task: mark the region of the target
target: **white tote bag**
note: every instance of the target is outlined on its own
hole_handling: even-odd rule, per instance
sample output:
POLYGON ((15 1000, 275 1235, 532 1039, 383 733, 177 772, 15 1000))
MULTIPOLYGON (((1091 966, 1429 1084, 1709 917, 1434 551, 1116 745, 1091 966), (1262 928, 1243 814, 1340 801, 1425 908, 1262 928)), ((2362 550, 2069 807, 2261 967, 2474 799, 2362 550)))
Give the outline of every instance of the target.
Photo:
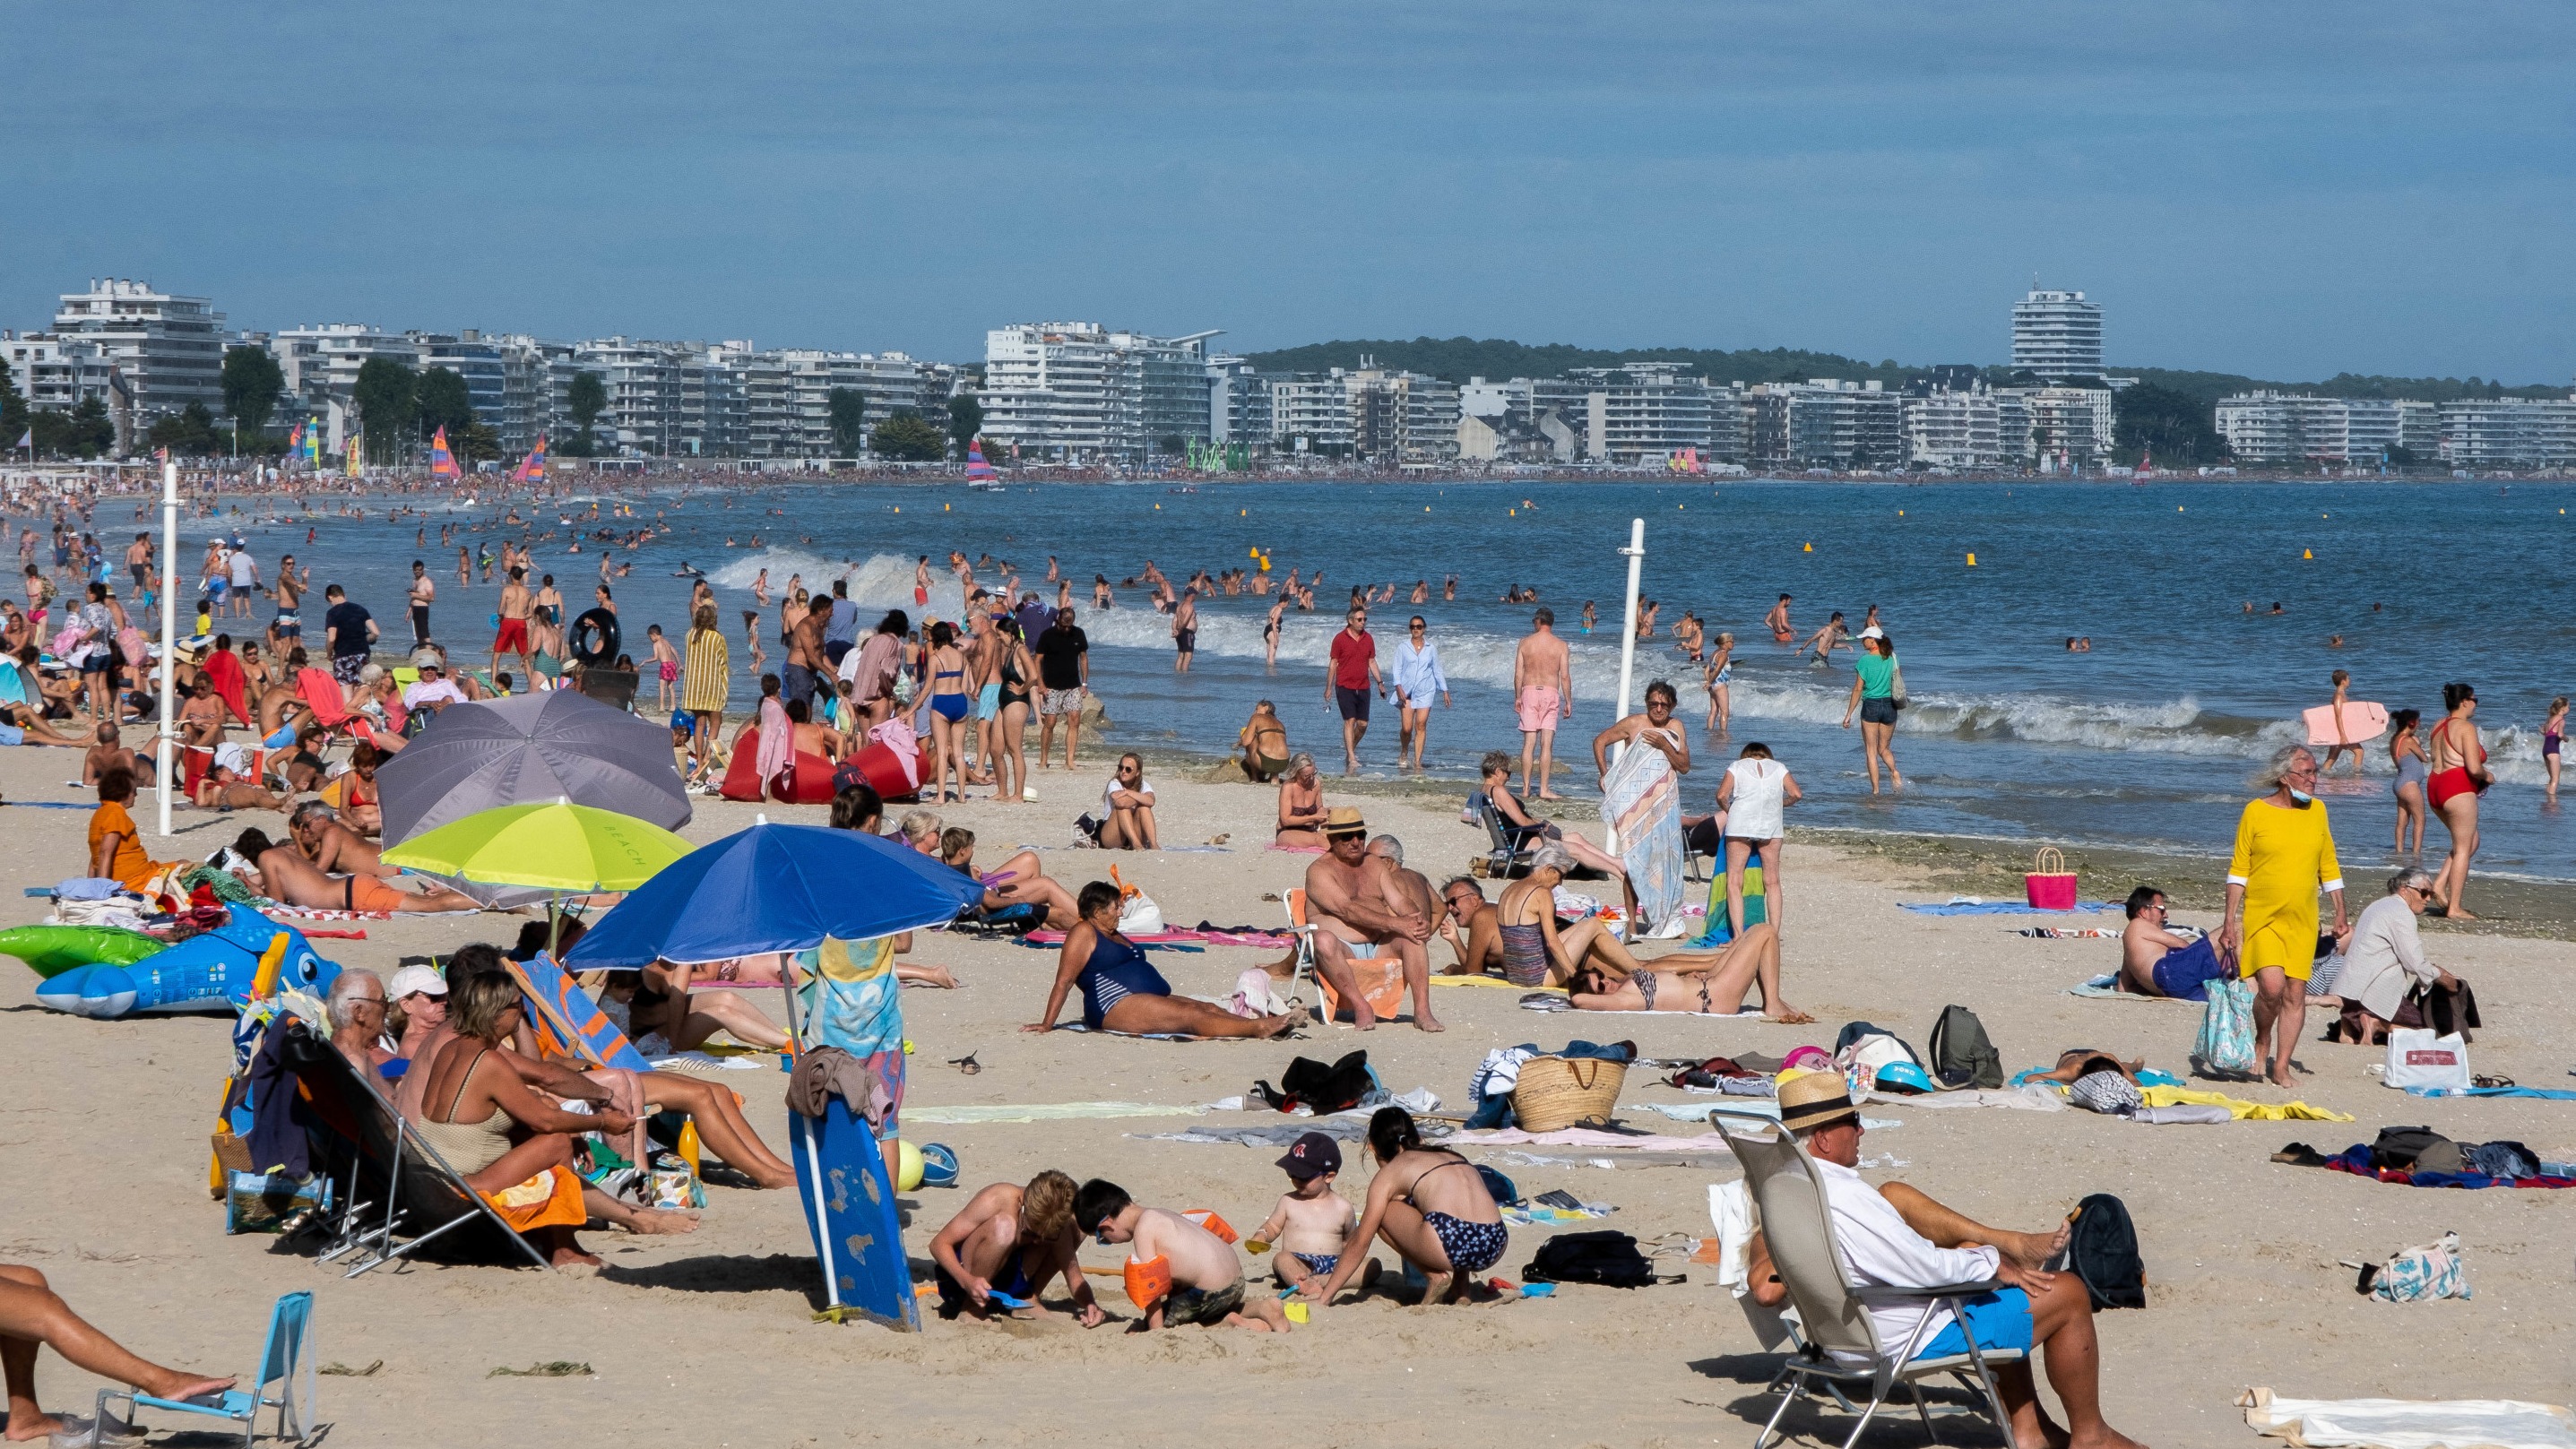
POLYGON ((2438 1036, 2431 1030, 2398 1028, 2390 1031, 2386 1047, 2385 1082, 2391 1088, 2410 1089, 2466 1090, 2473 1084, 2464 1039, 2458 1034, 2438 1036))

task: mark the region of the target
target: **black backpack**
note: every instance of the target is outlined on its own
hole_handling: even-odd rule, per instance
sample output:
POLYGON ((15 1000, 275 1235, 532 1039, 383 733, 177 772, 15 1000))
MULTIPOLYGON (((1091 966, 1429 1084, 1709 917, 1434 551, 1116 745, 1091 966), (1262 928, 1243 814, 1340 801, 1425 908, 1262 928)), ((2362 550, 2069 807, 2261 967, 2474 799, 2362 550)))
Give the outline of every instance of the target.
POLYGON ((2005 1079, 1999 1054, 1978 1017, 1967 1008, 1954 1004, 1944 1008, 1929 1036, 1930 1070, 1940 1085, 1946 1089, 2003 1087, 2005 1079))
POLYGON ((2381 1128, 2370 1148, 2370 1165, 2377 1170, 2412 1171, 2425 1152, 2439 1144, 2448 1144, 2451 1140, 2425 1126, 2393 1126, 2381 1128))
POLYGON ((1365 1050, 1349 1053, 1331 1066, 1303 1056, 1294 1058, 1282 1074, 1280 1086, 1274 1090, 1265 1082, 1255 1083, 1254 1094, 1282 1112, 1301 1102, 1319 1115, 1350 1109, 1378 1085, 1368 1065, 1365 1050))
POLYGON ((1650 1263, 1631 1234, 1610 1230, 1561 1234, 1542 1244, 1522 1275, 1525 1281, 1593 1284, 1621 1288, 1638 1288, 1657 1281, 1650 1263))
POLYGON ((2132 1219, 2121 1198, 2098 1192, 2081 1200, 2072 1216, 2068 1246, 2047 1265, 2053 1271, 2072 1271, 2085 1284, 2094 1309, 2145 1308, 2145 1272, 2132 1219))

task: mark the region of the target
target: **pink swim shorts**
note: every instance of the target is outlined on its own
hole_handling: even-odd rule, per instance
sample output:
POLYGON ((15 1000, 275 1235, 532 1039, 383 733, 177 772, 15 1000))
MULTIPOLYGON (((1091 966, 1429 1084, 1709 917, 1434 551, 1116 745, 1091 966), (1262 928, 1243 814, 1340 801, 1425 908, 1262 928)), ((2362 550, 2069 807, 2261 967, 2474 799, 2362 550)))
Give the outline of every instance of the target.
POLYGON ((1519 727, 1524 732, 1552 731, 1556 728, 1560 715, 1560 696, 1554 687, 1526 686, 1519 691, 1516 702, 1519 727))

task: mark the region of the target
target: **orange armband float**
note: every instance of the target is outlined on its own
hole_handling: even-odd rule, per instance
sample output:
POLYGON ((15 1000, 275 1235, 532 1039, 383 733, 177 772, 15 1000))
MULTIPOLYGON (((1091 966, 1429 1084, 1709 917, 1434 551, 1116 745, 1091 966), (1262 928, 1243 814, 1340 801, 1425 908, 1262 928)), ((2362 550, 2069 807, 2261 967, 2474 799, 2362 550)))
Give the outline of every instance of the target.
POLYGON ((1168 1256, 1158 1256, 1149 1260, 1139 1260, 1131 1257, 1125 1264, 1123 1278, 1126 1295, 1139 1311, 1148 1310, 1172 1293, 1173 1283, 1168 1256))
POLYGON ((1216 1211, 1205 1209, 1186 1209, 1180 1214, 1184 1219, 1204 1229, 1224 1242, 1231 1244, 1238 1241, 1238 1233, 1216 1211))

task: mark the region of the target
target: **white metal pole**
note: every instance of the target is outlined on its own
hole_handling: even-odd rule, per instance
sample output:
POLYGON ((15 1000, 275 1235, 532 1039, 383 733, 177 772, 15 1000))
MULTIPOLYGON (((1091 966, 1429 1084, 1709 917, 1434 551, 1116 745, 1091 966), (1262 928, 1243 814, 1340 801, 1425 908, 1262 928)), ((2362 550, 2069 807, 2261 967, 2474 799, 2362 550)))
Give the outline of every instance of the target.
POLYGON ((1629 545, 1620 551, 1628 558, 1628 569, 1617 707, 1612 720, 1625 718, 1629 711, 1638 616, 1642 561, 1644 556, 1644 523, 1642 518, 1632 519, 1632 532, 1629 545))
POLYGON ((158 834, 165 838, 172 835, 174 677, 176 636, 175 577, 179 501, 176 462, 171 460, 163 465, 161 603, 161 648, 156 759, 156 792, 158 800, 158 834))

